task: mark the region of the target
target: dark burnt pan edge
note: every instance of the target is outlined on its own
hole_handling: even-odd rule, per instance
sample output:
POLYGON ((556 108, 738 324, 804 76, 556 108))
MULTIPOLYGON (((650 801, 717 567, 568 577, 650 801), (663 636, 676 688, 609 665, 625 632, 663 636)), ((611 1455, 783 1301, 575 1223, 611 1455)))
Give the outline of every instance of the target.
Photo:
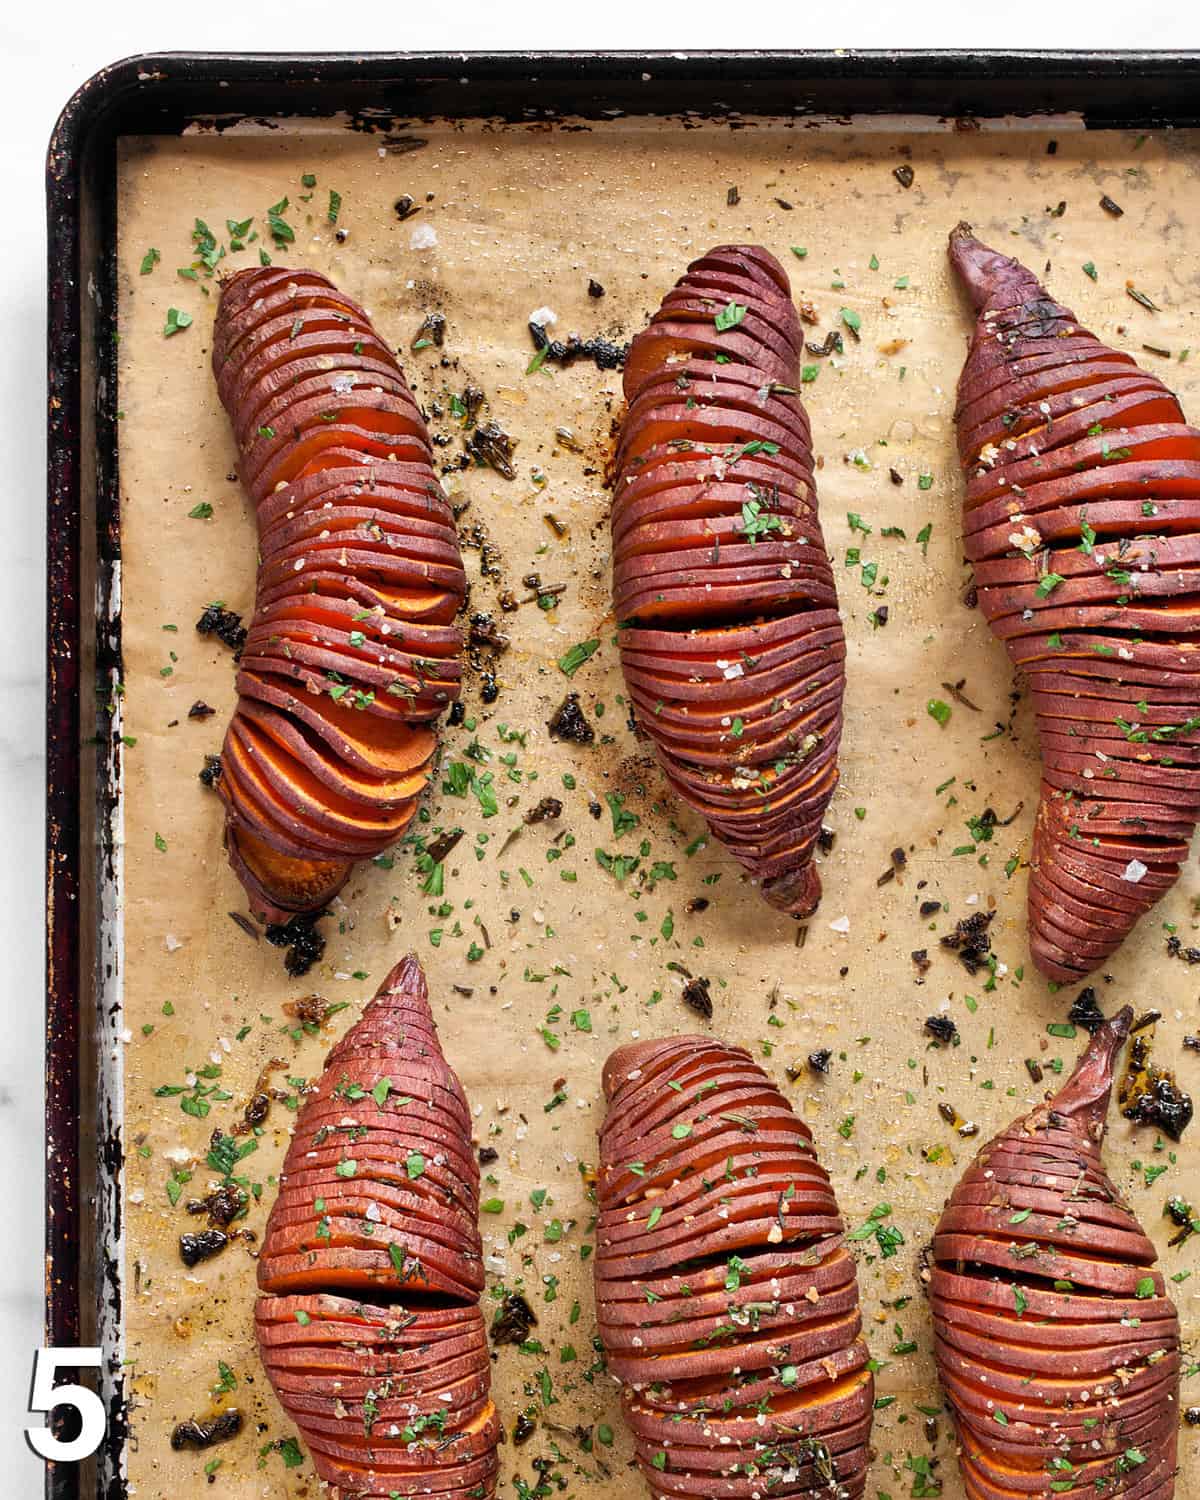
POLYGON ((84 84, 65 109, 51 148, 66 172, 79 142, 106 122, 111 130, 170 132, 198 119, 220 125, 233 119, 348 112, 358 128, 386 129, 391 122, 449 116, 535 118, 568 114, 590 119, 611 118, 613 111, 669 115, 689 110, 706 115, 900 112, 965 118, 1077 111, 1091 128, 1200 125, 1200 106, 1193 86, 1200 71, 1200 53, 1037 51, 984 52, 867 50, 845 52, 534 53, 442 54, 175 54, 133 57, 115 63, 84 84))
MULTIPOLYGON (((352 128, 380 133, 436 117, 612 118, 612 112, 707 116, 904 113, 963 118, 1077 112, 1090 128, 1200 125, 1200 52, 752 52, 586 53, 245 55, 179 54, 127 58, 92 76, 67 104, 52 136, 47 161, 49 331, 48 336, 47 618, 46 1335, 48 1345, 77 1344, 121 1319, 121 1270, 110 1250, 120 1229, 121 1123, 101 1083, 98 1008, 121 960, 112 930, 102 931, 96 894, 115 880, 110 822, 119 807, 117 728, 97 708, 87 677, 120 678, 120 623, 112 595, 112 567, 119 559, 116 454, 114 199, 116 137, 124 132, 175 133, 197 120, 219 130, 233 119, 348 112, 352 128), (85 1224, 80 1211, 90 1189, 97 1194, 99 1225, 85 1224), (95 480, 95 516, 83 512, 95 480), (81 1099, 98 1110, 84 1124, 81 1099), (98 745, 81 753, 96 726, 98 745)), ((125 1431, 120 1371, 107 1379, 111 1425, 93 1495, 120 1500, 125 1431)), ((77 1500, 92 1477, 79 1466, 47 1467, 46 1493, 53 1500, 77 1500)))

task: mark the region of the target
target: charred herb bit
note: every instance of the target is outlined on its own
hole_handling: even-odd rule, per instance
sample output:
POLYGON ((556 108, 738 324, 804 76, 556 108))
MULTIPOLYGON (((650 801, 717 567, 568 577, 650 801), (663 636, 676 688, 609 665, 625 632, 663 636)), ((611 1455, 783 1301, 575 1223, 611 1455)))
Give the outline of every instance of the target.
POLYGON ((441 864, 455 848, 464 835, 464 830, 460 828, 456 828, 443 831, 437 838, 428 844, 424 852, 433 865, 441 864))
POLYGON ((527 1340, 530 1330, 537 1325, 537 1317, 525 1297, 519 1293, 509 1292, 503 1299, 491 1326, 491 1337, 494 1345, 521 1344, 527 1340))
POLYGON ((325 938, 317 929, 315 925, 319 915, 296 914, 285 924, 269 924, 265 932, 266 940, 274 946, 287 949, 284 962, 286 972, 293 978, 302 977, 323 956, 325 949, 325 938))
POLYGON ((991 948, 990 934, 988 930, 995 915, 995 911, 985 912, 980 911, 958 921, 954 932, 940 937, 941 946, 956 953, 969 974, 973 975, 987 963, 991 948))
POLYGON ((552 796, 545 796, 535 806, 527 811, 523 821, 528 825, 554 820, 561 816, 563 809, 563 804, 561 800, 552 796))
POLYGON ((229 911, 228 915, 243 932, 257 942, 260 936, 259 930, 250 919, 240 912, 229 911))
POLYGON ((1070 1022, 1083 1027, 1090 1035, 1094 1035, 1100 1026, 1104 1024, 1105 1018, 1099 1006, 1094 987, 1088 985, 1080 993, 1072 1004, 1068 1016, 1070 1022))
POLYGON ((959 1045, 961 1038, 956 1023, 950 1016, 943 1014, 935 1014, 927 1017, 924 1023, 924 1030, 930 1034, 938 1044, 959 1045))
POLYGON ((1103 194, 1099 201, 1099 206, 1106 212, 1115 217, 1119 217, 1123 216, 1124 210, 1107 194, 1103 194))
POLYGON ((1192 1098, 1178 1087, 1173 1074, 1152 1062, 1153 1028, 1148 1028, 1133 1037, 1118 1091, 1119 1107, 1124 1117, 1137 1123, 1151 1125, 1178 1142, 1193 1117, 1194 1108, 1192 1098))
POLYGON ((705 1020, 711 1020, 714 1012, 711 990, 711 981, 705 977, 689 978, 682 991, 682 998, 685 1004, 705 1020))
POLYGON ((915 177, 914 169, 909 164, 902 164, 893 169, 893 176, 903 188, 910 189, 914 183, 915 177))
POLYGON ((926 919, 934 915, 942 909, 942 902, 939 900, 927 899, 922 901, 919 906, 919 914, 921 918, 926 919))
POLYGON ((926 949, 922 949, 912 951, 911 958, 920 975, 924 975, 932 966, 926 949))
POLYGON ((581 744, 592 744, 595 739, 595 730, 585 716, 579 704, 579 695, 575 693, 568 693, 559 707, 548 722, 548 730, 551 738, 581 744))
POLYGON ((1036 1059, 1030 1058, 1025 1058, 1025 1065, 1030 1076, 1031 1080, 1034 1084, 1041 1084, 1044 1080, 1044 1071, 1041 1065, 1036 1059))
POLYGON ((410 348, 415 351, 432 346, 440 349, 444 345, 446 329, 446 318, 441 312, 431 311, 425 317, 414 336, 410 348))
POLYGON ((806 346, 808 353, 814 357, 826 357, 836 353, 840 355, 845 351, 840 331, 831 330, 822 343, 808 342, 806 346))
POLYGON ((529 371, 551 362, 566 366, 581 358, 593 361, 599 370, 615 370, 623 367, 629 345, 618 345, 599 336, 583 339, 572 333, 566 341, 552 340, 541 325, 531 321, 528 327, 536 349, 534 359, 530 361, 529 371))
POLYGON ((204 764, 198 774, 198 778, 205 787, 214 788, 220 779, 222 772, 222 762, 219 754, 205 754, 204 759, 204 764))
POLYGON ((1131 282, 1126 282, 1126 293, 1130 298, 1149 311, 1156 312, 1161 310, 1150 297, 1139 289, 1131 282))
POLYGON ((972 702, 962 691, 966 679, 964 678, 955 683, 943 682, 941 686, 955 702, 975 712, 981 712, 977 705, 972 702))
POLYGON ((245 643, 248 632, 241 622, 242 618, 240 614, 234 611, 225 609, 220 602, 208 604, 196 624, 196 632, 202 635, 214 635, 226 645, 236 652, 241 650, 245 643))
POLYGON ((170 1445, 173 1450, 178 1451, 188 1448, 200 1450, 207 1449, 216 1443, 235 1438, 242 1431, 243 1419, 239 1409, 229 1408, 208 1421, 193 1418, 178 1423, 171 1433, 170 1445))
POLYGON ((186 1233, 179 1236, 179 1252, 183 1263, 190 1268, 222 1251, 229 1243, 230 1237, 224 1230, 213 1228, 193 1234, 186 1233))
POLYGON ((517 477, 512 459, 517 442, 502 429, 495 420, 490 420, 482 426, 475 428, 465 442, 465 447, 468 454, 478 465, 491 468, 507 480, 512 481, 517 477))
POLYGON ((196 700, 189 709, 187 717, 191 719, 203 720, 214 715, 216 710, 202 700, 196 700))

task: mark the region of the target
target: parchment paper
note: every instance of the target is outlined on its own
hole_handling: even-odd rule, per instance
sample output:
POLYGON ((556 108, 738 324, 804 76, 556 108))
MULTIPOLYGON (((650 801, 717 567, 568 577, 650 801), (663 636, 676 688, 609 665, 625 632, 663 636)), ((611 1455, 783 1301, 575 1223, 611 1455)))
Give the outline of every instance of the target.
MULTIPOLYGON (((537 1312, 540 1352, 498 1351, 494 1392, 509 1429, 522 1408, 538 1418, 533 1440, 504 1450, 503 1496, 558 1446, 569 1493, 611 1500, 639 1493, 610 1380, 595 1375, 585 1165, 595 1162, 601 1061, 619 1041, 702 1026, 681 1000, 684 972, 711 980, 715 1031, 753 1049, 811 1124, 852 1226, 886 1202, 906 1242, 893 1259, 860 1257, 865 1326, 882 1370, 870 1496, 910 1493, 909 1455, 936 1457, 946 1497, 961 1497, 948 1419, 931 1447, 919 1408, 938 1404, 919 1259, 946 1193, 977 1145, 1036 1098, 1024 1058, 1072 1061, 1081 1043, 1048 1034, 1076 992, 1051 993, 1027 959, 1024 872, 1004 868, 1027 851, 1038 776, 1029 712, 1015 691, 1004 651, 965 603, 950 413, 969 320, 945 267, 945 236, 959 218, 1029 261, 1098 334, 1161 369, 1200 414, 1200 302, 1200 190, 1196 135, 1087 134, 1073 127, 926 128, 624 120, 586 126, 414 125, 388 136, 327 124, 124 141, 120 172, 121 488, 124 551, 126 935, 127 1350, 134 1395, 131 1495, 315 1496, 311 1466, 288 1469, 271 1444, 292 1435, 258 1365, 250 1329, 255 1263, 241 1242, 189 1272, 177 1254, 187 1200, 214 1180, 203 1159, 213 1128, 230 1129, 269 1058, 287 1062, 273 1080, 308 1077, 394 960, 412 946, 426 965, 443 1040, 474 1105, 479 1141, 500 1151, 483 1192, 505 1206, 483 1220, 490 1285, 522 1289, 537 1312), (217 751, 234 696, 230 653, 192 628, 208 601, 251 609, 255 540, 208 363, 216 282, 182 280, 197 216, 227 244, 226 219, 255 221, 286 195, 296 243, 273 258, 323 269, 364 305, 401 354, 419 400, 441 403, 448 463, 462 452, 447 398, 473 382, 517 443, 515 482, 475 467, 446 481, 502 553, 502 579, 479 579, 480 551, 466 552, 473 608, 492 612, 511 639, 492 708, 469 682, 466 726, 445 733, 446 759, 485 746, 500 813, 433 791, 425 833, 461 825, 467 832, 446 864, 443 914, 402 849, 391 869, 361 866, 326 928, 327 958, 304 980, 287 979, 277 950, 247 937, 226 914, 247 907, 220 849, 221 805, 196 779, 204 753, 217 751), (528 374, 530 312, 551 307, 555 332, 634 334, 690 259, 713 243, 746 239, 773 249, 819 317, 813 340, 840 326, 847 347, 804 388, 820 456, 819 492, 848 635, 846 722, 823 904, 800 947, 795 925, 768 910, 728 858, 675 802, 627 725, 608 601, 606 494, 600 481, 620 380, 585 363, 528 374), (971 976, 938 941, 959 919, 995 905, 996 976, 971 976), (232 1404, 247 1418, 240 1438, 200 1454, 169 1450, 173 1424, 232 1404), (532 572, 567 589, 557 610, 496 611, 497 592, 532 572), (316 1036, 293 1041, 281 1004, 313 992, 348 1005, 316 1036), (592 748, 551 742, 544 724, 571 687, 598 731, 592 748), (211 1063, 221 1070, 207 1119, 154 1092, 211 1063), (570 645, 598 636, 602 646, 570 683, 555 664, 570 645), (447 318, 445 350, 407 351, 431 310, 447 318), (959 1023, 961 1046, 933 1047, 922 1022, 943 1009, 959 1023), (638 855, 642 864, 619 885, 595 860, 594 849, 638 855), (559 822, 524 828, 523 814, 546 794, 566 804, 559 822), (1004 824, 971 854, 967 821, 990 807, 1004 824), (618 839, 604 797, 613 792, 642 822, 618 839), (980 1125, 979 1140, 960 1139, 938 1104, 980 1125), (341 194, 342 245, 325 217, 330 188, 341 194), (172 1208, 164 1184, 189 1165, 195 1173, 172 1208), (169 307, 192 313, 190 328, 164 339, 169 307), (834 1051, 827 1078, 803 1065, 818 1047, 834 1051), (585 1454, 569 1429, 614 1432, 585 1454), (238 1383, 214 1403, 220 1359, 238 1383), (906 851, 906 867, 881 888, 894 848, 906 851), (925 711, 930 698, 952 704, 945 728, 925 711), (421 210, 401 223, 392 206, 403 193, 421 210), (1129 280, 1160 308, 1153 314, 1126 295, 1129 280), (205 722, 186 717, 197 698, 218 710, 205 722), (558 426, 572 428, 582 453, 555 441, 558 426), (924 947, 932 963, 923 981, 910 953, 924 947), (550 1372, 554 1405, 539 1396, 540 1371, 550 1372), (922 921, 921 900, 947 907, 922 921)), ((1102 1006, 1162 1007, 1157 1054, 1197 1088, 1200 1060, 1179 1044, 1198 1024, 1196 971, 1166 955, 1163 921, 1194 942, 1195 865, 1096 982, 1102 1006)), ((1200 1125, 1177 1151, 1113 1114, 1109 1161, 1175 1272, 1196 1268, 1196 1243, 1167 1251, 1166 1196, 1196 1192, 1200 1125), (1169 1169, 1148 1189, 1146 1166, 1169 1169)), ((292 1114, 276 1103, 246 1174, 266 1186, 245 1223, 261 1233, 292 1114)), ((1183 1434, 1181 1495, 1200 1484, 1196 1437, 1183 1434)), ((1175 1288, 1189 1337, 1197 1334, 1197 1277, 1175 1288)), ((261 238, 222 267, 256 263, 261 238)))

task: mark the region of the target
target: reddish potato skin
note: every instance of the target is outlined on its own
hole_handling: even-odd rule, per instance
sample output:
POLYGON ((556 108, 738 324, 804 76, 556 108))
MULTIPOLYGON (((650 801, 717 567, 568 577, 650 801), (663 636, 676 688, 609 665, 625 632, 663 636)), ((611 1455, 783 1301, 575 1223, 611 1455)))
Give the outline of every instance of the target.
POLYGON ((636 718, 652 742, 667 779, 759 885, 768 903, 797 917, 810 916, 820 902, 820 880, 811 860, 825 810, 837 784, 846 652, 834 581, 817 514, 813 455, 808 419, 798 395, 804 338, 783 267, 761 246, 720 245, 693 263, 630 348, 623 381, 627 405, 616 450, 612 507, 613 599, 636 718), (759 659, 784 621, 822 637, 813 652, 797 652, 782 680, 760 681, 759 659), (693 674, 697 637, 715 670, 693 674), (834 685, 817 699, 807 696, 828 675, 834 685), (729 323, 735 304, 743 316, 729 323))
POLYGON ((498 1416, 489 1397, 490 1353, 479 1299, 483 1283, 479 1215, 479 1177, 466 1098, 440 1047, 420 965, 411 954, 394 968, 360 1018, 327 1055, 322 1077, 299 1111, 259 1255, 255 1324, 260 1356, 277 1396, 308 1447, 319 1477, 337 1493, 366 1500, 406 1494, 493 1500, 497 1478, 498 1416))
POLYGON ((1042 972, 1059 983, 1077 980, 1101 965, 1178 876, 1200 808, 1200 592, 1194 580, 1200 549, 1200 431, 1186 423, 1176 398, 1155 376, 1085 332, 1022 265, 989 249, 961 224, 951 237, 950 258, 969 295, 978 319, 958 388, 958 445, 966 480, 964 551, 973 565, 981 610, 1030 686, 1041 741, 1043 776, 1032 851, 1028 906, 1031 953, 1042 972))
POLYGON ((938 1368, 958 1427, 961 1467, 968 1500, 1012 1500, 1061 1494, 1066 1480, 1075 1481, 1068 1494, 1172 1498, 1176 1458, 1180 1356, 1180 1326, 1152 1245, 1103 1168, 1102 1147, 1116 1055, 1128 1034, 1133 1012, 1129 1008, 1097 1030, 1066 1087, 983 1147, 953 1192, 933 1237, 930 1291, 938 1368))
POLYGON ((816 1159, 810 1131, 748 1053, 709 1037, 685 1036, 624 1046, 609 1057, 602 1080, 608 1109, 600 1138, 597 1240, 594 1267, 598 1325, 610 1373, 622 1382, 624 1413, 634 1435, 637 1464, 655 1497, 703 1496, 732 1500, 819 1495, 855 1500, 864 1495, 873 1407, 873 1381, 863 1340, 855 1265, 828 1177, 816 1159))
POLYGON ((223 284, 213 341, 213 371, 237 440, 239 473, 256 509, 259 533, 258 590, 238 682, 239 697, 221 757, 231 772, 216 783, 226 809, 225 841, 230 860, 258 917, 272 923, 320 911, 346 880, 356 860, 379 854, 404 832, 428 778, 433 752, 425 731, 460 693, 462 635, 453 623, 466 586, 452 515, 432 466, 429 435, 397 361, 356 304, 317 272, 274 267, 242 271, 223 284), (336 815, 348 798, 359 809, 349 822, 336 815), (400 767, 407 781, 401 796, 392 795, 400 767), (355 722, 375 721, 364 737, 355 722))

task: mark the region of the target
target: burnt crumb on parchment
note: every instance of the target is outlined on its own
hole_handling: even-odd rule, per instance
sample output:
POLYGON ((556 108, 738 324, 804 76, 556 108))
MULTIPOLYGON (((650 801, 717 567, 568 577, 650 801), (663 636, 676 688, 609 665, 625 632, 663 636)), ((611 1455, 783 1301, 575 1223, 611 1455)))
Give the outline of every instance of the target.
POLYGON ((1194 1115, 1192 1098, 1179 1087, 1172 1072, 1154 1063, 1151 1058, 1154 1037, 1153 1026, 1158 1014, 1153 1012, 1135 1025, 1135 1032, 1128 1051, 1124 1073, 1118 1086, 1118 1100, 1122 1116, 1136 1123, 1152 1125, 1175 1141, 1179 1141, 1194 1115))
POLYGON ((628 352, 629 344, 619 345, 598 335, 583 340, 573 333, 567 340, 552 340, 540 324, 530 321, 528 327, 536 349, 535 359, 539 365, 550 362, 566 366, 581 358, 593 361, 599 370, 615 370, 622 367, 628 352))
POLYGON ((189 709, 187 715, 188 719, 204 720, 212 716, 216 713, 215 709, 202 700, 196 700, 189 709))
POLYGON ((186 1233, 179 1236, 179 1253, 184 1265, 190 1268, 221 1252, 230 1243, 230 1236, 223 1230, 216 1227, 195 1233, 186 1233))
POLYGON ((563 802, 556 797, 546 796, 525 813, 524 822, 530 825, 554 820, 561 816, 563 809, 563 802))
POLYGON ((1071 1005, 1067 1019, 1072 1023, 1080 1026, 1092 1036, 1104 1023, 1105 1017, 1098 1003, 1095 988, 1089 985, 1082 990, 1071 1005))
POLYGON ((582 744, 592 744, 595 739, 595 730, 586 717, 580 705, 578 693, 572 692, 567 694, 562 703, 548 722, 548 730, 551 738, 582 744))
POLYGON ((318 1028, 323 1025, 328 1018, 342 1007, 315 992, 297 999, 285 1002, 281 1008, 285 1014, 297 1020, 305 1027, 318 1028))
POLYGON ((961 1040, 957 1025, 953 1018, 942 1013, 938 1013, 927 1017, 924 1023, 924 1029, 937 1043, 945 1045, 958 1045, 961 1040))
POLYGON ((503 1299, 491 1326, 491 1337, 494 1345, 517 1344, 524 1343, 531 1329, 537 1325, 537 1318, 526 1298, 519 1293, 510 1293, 503 1299))
POLYGON ((233 1184, 227 1184, 213 1190, 202 1199, 194 1199, 187 1202, 185 1211, 192 1216, 207 1216, 210 1228, 226 1229, 242 1212, 247 1201, 240 1188, 233 1184))
POLYGON ((274 946, 286 949, 284 964, 287 974, 294 978, 304 976, 323 955, 325 950, 325 938, 316 928, 316 922, 322 913, 312 915, 298 914, 290 918, 286 924, 269 924, 265 931, 266 940, 274 946))
POLYGON ((1166 950, 1169 957, 1178 958, 1190 965, 1200 963, 1200 948, 1193 946, 1185 947, 1177 934, 1171 933, 1166 937, 1166 950))
POLYGON ((206 1449, 217 1443, 234 1438, 242 1431, 243 1419, 239 1409, 229 1408, 210 1420, 188 1419, 177 1424, 171 1433, 170 1445, 173 1450, 178 1451, 188 1448, 200 1450, 206 1449))
POLYGON ((986 912, 980 911, 959 920, 953 933, 941 936, 940 946, 956 953, 969 974, 974 975, 987 963, 991 950, 989 927, 995 915, 994 911, 986 912))
POLYGON ((203 636, 214 635, 234 652, 240 652, 245 643, 248 632, 246 627, 242 625, 242 617, 239 613, 225 608, 219 603, 212 603, 206 607, 196 623, 196 632, 203 636))
POLYGON ((430 345, 441 349, 444 345, 447 325, 445 315, 437 311, 432 311, 427 314, 414 335, 409 347, 415 352, 430 345))
POLYGON ((221 754, 205 754, 204 763, 198 774, 198 778, 202 784, 209 788, 215 788, 221 777, 222 769, 221 754))

